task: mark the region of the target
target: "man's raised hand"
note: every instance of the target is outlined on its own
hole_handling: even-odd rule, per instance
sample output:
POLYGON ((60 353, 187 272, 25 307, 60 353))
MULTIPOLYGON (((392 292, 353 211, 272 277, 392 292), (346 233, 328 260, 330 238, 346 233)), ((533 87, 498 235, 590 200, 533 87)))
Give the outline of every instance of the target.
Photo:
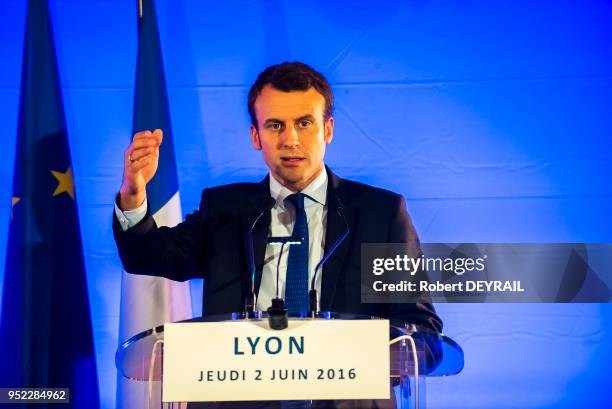
POLYGON ((158 166, 159 148, 163 138, 163 133, 161 129, 157 129, 152 132, 148 130, 137 132, 134 136, 132 142, 126 150, 124 156, 124 173, 123 182, 120 191, 120 200, 119 207, 123 210, 133 210, 142 204, 146 197, 146 185, 154 176, 158 166))

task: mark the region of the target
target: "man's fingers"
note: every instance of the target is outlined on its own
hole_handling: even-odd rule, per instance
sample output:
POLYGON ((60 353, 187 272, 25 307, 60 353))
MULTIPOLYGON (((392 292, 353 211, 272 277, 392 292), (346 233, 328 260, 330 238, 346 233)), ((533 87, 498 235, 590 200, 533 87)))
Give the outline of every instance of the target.
POLYGON ((163 133, 161 129, 157 129, 152 132, 150 130, 146 130, 135 133, 132 142, 124 154, 127 169, 131 173, 136 173, 143 169, 159 157, 159 146, 163 138, 163 133))
POLYGON ((160 129, 155 129, 154 131, 146 130, 138 132, 134 134, 133 141, 144 139, 153 138, 158 146, 161 144, 163 137, 163 131, 160 129))
POLYGON ((152 155, 147 155, 137 160, 136 160, 132 162, 131 161, 129 166, 131 171, 135 173, 141 170, 152 162, 153 158, 152 155))
POLYGON ((127 160, 128 159, 132 160, 138 157, 142 157, 143 152, 152 152, 158 148, 153 147, 148 144, 144 144, 146 145, 143 147, 138 147, 136 148, 132 145, 130 145, 124 154, 124 158, 127 160))
POLYGON ((143 138, 135 139, 130 146, 131 149, 135 149, 148 147, 152 147, 156 146, 156 142, 154 138, 149 137, 147 138, 143 138))
POLYGON ((129 158, 133 159, 142 156, 142 152, 137 151, 144 150, 148 152, 152 152, 156 147, 156 140, 150 137, 145 138, 141 137, 133 141, 126 151, 125 154, 126 159, 129 158))
POLYGON ((152 136, 155 140, 158 147, 162 142, 163 138, 163 131, 160 129, 155 129, 152 134, 152 136))
POLYGON ((138 139, 147 138, 151 137, 152 133, 150 130, 143 130, 145 131, 140 131, 134 134, 133 141, 134 139, 134 141, 138 139))
POLYGON ((132 162, 136 161, 146 156, 155 152, 156 148, 150 147, 146 148, 133 149, 130 154, 129 154, 127 159, 132 162))

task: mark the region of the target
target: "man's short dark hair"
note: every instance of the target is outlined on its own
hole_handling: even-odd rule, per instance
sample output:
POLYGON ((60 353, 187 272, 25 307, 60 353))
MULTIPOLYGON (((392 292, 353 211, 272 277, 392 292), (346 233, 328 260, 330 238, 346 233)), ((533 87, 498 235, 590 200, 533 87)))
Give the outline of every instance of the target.
POLYGON ((312 87, 324 97, 325 101, 324 120, 328 120, 332 116, 334 102, 333 95, 330 84, 323 75, 306 64, 299 62, 284 62, 279 64, 270 66, 260 73, 250 89, 248 96, 248 109, 252 124, 258 128, 256 113, 254 108, 255 102, 265 86, 270 85, 274 88, 283 92, 300 91, 306 91, 312 87))

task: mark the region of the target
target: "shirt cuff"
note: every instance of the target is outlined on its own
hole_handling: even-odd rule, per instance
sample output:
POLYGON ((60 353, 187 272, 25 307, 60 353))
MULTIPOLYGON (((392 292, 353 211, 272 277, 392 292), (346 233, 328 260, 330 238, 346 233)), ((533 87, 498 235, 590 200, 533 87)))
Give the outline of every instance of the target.
POLYGON ((123 211, 119 208, 116 201, 114 205, 115 209, 115 214, 123 231, 125 231, 139 223, 146 216, 147 208, 147 200, 145 196, 145 199, 141 205, 135 209, 131 210, 123 211))

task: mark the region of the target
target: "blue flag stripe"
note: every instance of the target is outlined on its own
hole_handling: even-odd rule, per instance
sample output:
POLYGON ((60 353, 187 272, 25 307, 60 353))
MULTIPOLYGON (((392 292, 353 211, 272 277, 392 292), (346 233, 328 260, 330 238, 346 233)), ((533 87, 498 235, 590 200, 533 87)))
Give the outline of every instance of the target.
POLYGON ((177 172, 167 92, 155 8, 152 0, 143 0, 143 16, 140 20, 139 29, 139 39, 134 106, 133 128, 134 132, 148 129, 153 130, 157 128, 162 129, 164 134, 160 152, 158 169, 154 177, 147 185, 147 196, 151 213, 154 214, 165 205, 178 190, 177 172))

